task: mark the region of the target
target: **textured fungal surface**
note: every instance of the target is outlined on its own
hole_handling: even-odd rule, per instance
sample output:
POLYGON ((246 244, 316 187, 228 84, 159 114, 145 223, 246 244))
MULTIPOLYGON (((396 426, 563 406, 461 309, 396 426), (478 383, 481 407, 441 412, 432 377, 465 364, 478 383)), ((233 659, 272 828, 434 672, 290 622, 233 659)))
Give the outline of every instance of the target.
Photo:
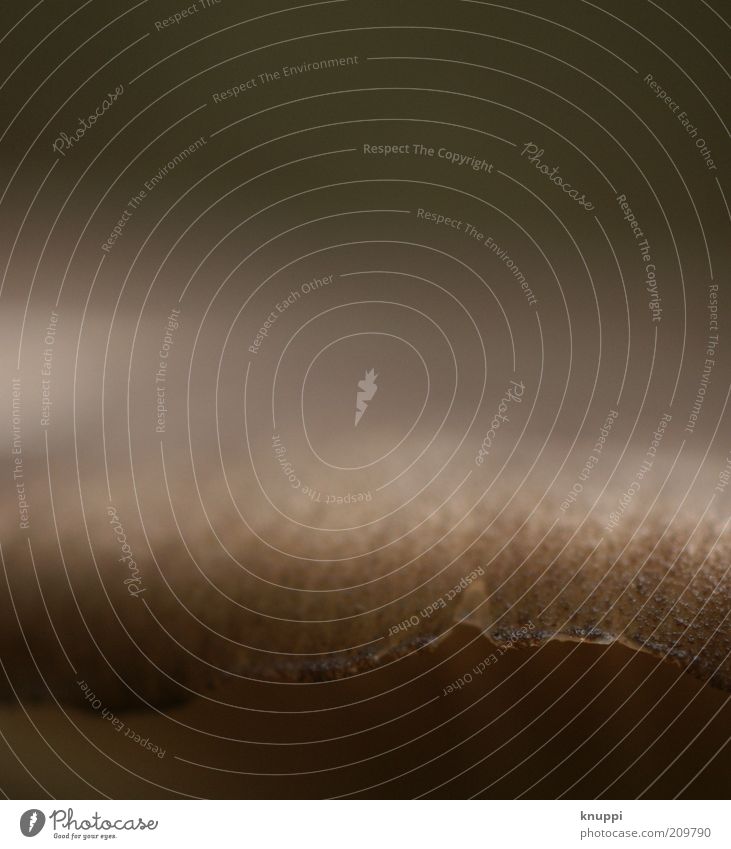
POLYGON ((728 342, 728 14, 716 0, 509 2, 201 0, 182 9, 165 0, 126 4, 41 0, 0 14, 0 755, 0 793, 12 798, 430 796, 626 798, 722 794, 731 715, 731 364, 728 342))

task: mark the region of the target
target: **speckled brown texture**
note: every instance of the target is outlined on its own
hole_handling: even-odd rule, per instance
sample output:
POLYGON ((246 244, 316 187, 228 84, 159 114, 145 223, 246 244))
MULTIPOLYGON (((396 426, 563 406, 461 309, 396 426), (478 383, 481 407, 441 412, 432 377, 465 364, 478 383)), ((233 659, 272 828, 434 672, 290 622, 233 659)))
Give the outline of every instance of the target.
MULTIPOLYGON (((535 644, 554 639, 618 642, 668 660, 720 688, 731 691, 731 585, 728 574, 731 544, 720 517, 675 516, 670 523, 661 510, 650 516, 628 512, 620 529, 608 534, 600 523, 606 507, 579 522, 562 515, 549 500, 536 509, 521 503, 481 526, 486 511, 452 504, 425 528, 416 549, 413 534, 374 553, 337 563, 300 560, 275 553, 236 523, 218 533, 239 564, 226 555, 209 529, 189 523, 182 529, 189 551, 166 521, 164 505, 145 525, 150 545, 133 521, 132 505, 120 506, 146 591, 137 598, 130 597, 122 583, 124 572, 102 511, 86 511, 93 558, 79 516, 72 510, 58 518, 64 561, 52 533, 33 537, 34 570, 26 539, 11 537, 2 547, 7 580, 0 588, 0 634, 7 683, 4 694, 79 700, 78 679, 93 682, 93 690, 109 704, 162 703, 213 691, 237 676, 293 682, 332 679, 356 674, 426 647, 461 622, 484 632, 494 643, 535 644), (484 572, 429 616, 420 613, 479 567, 484 572), (395 625, 414 616, 417 623, 397 630, 395 625), (445 528, 453 531, 438 543, 445 528)), ((321 557, 332 560, 352 554, 350 534, 332 533, 321 557)), ((297 546, 297 532, 275 528, 270 537, 285 551, 297 546)), ((399 534, 381 523, 376 540, 359 531, 365 549, 399 534)))

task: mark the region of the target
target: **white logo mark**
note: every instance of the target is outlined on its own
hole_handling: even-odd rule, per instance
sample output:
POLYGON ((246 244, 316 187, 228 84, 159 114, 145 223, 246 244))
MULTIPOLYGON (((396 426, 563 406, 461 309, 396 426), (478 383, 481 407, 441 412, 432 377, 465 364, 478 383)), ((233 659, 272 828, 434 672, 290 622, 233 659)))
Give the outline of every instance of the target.
POLYGON ((374 396, 378 388, 375 381, 378 376, 373 368, 365 372, 365 378, 357 383, 360 391, 357 392, 355 419, 355 425, 356 427, 367 409, 368 403, 374 396))

